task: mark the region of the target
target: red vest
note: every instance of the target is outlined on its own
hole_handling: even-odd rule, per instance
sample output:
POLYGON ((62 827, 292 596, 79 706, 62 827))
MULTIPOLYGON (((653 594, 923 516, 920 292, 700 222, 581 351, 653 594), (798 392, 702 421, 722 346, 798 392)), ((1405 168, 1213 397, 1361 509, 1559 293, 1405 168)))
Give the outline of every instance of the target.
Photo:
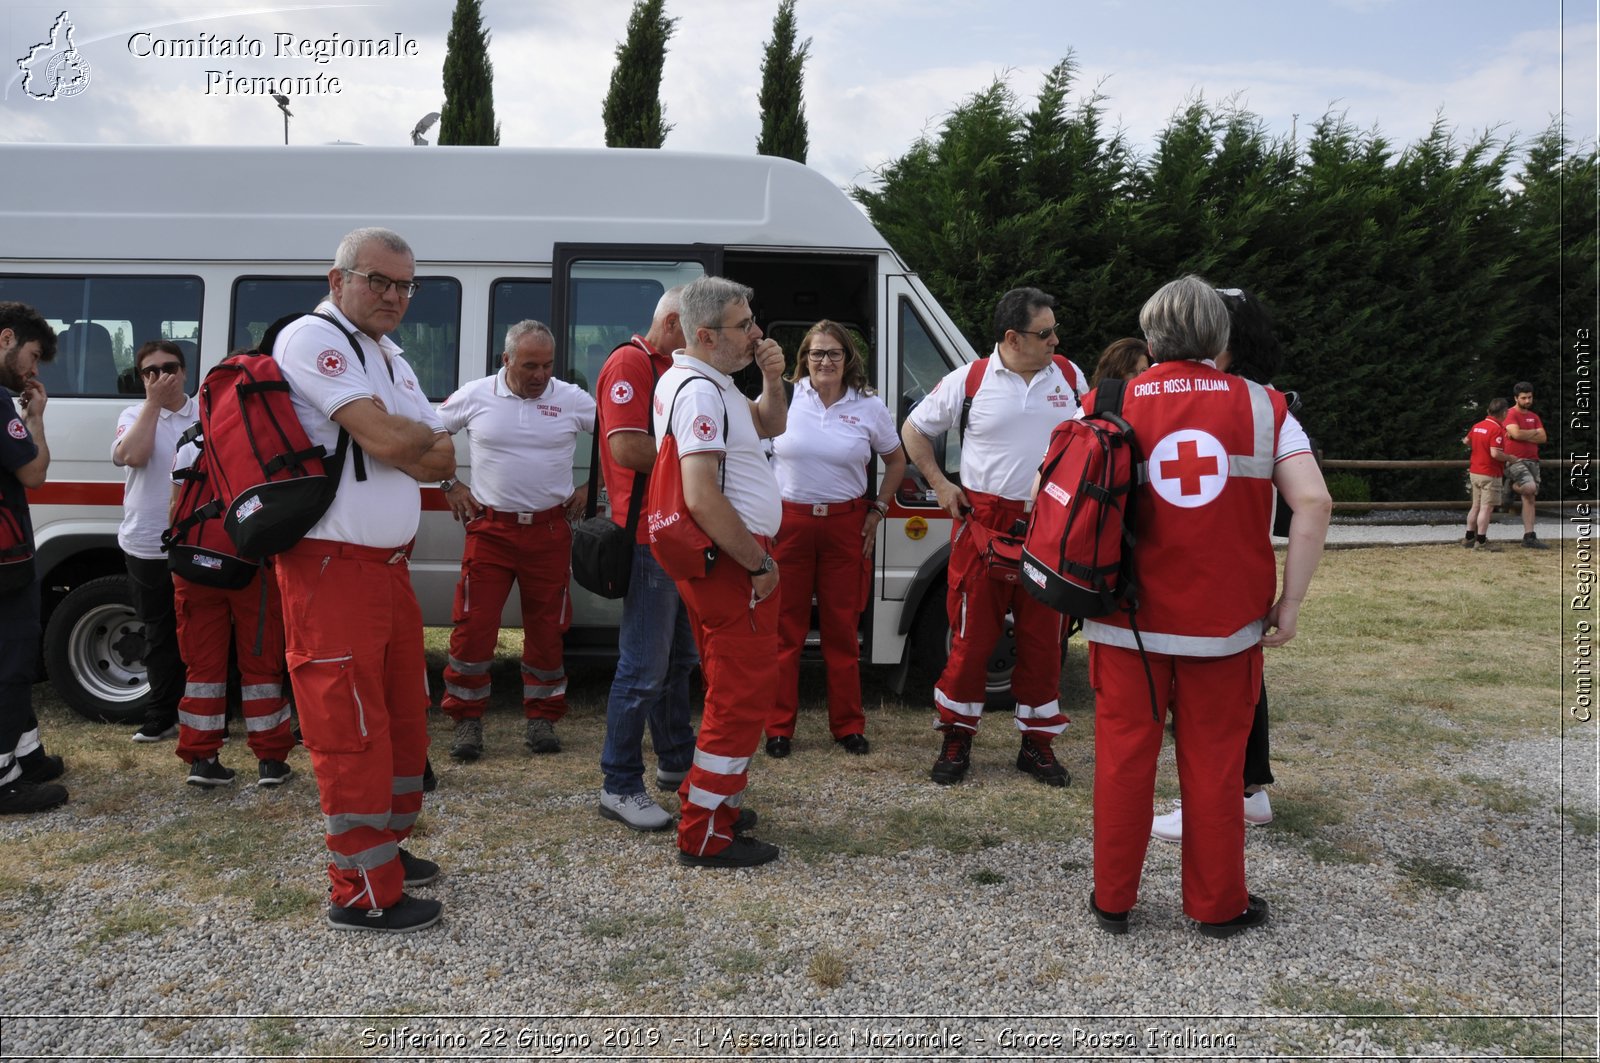
MULTIPOLYGON (((1283 394, 1193 360, 1160 363, 1128 384, 1122 409, 1145 456, 1133 502, 1134 568, 1139 604, 1137 622, 1145 647, 1154 652, 1199 657, 1224 656, 1247 649, 1259 640, 1258 624, 1274 603, 1277 567, 1270 537, 1275 453, 1287 410, 1283 394)), ((1126 613, 1084 623, 1089 640, 1134 647, 1126 613)))

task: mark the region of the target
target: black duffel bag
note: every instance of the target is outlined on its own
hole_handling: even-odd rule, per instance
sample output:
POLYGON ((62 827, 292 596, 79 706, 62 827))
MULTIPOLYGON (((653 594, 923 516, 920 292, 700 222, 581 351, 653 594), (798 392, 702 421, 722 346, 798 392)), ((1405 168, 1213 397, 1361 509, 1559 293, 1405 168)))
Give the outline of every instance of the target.
POLYGON ((574 526, 572 536, 571 566, 574 577, 580 586, 603 598, 619 599, 625 596, 629 587, 638 519, 649 474, 635 471, 627 523, 620 526, 608 517, 597 516, 599 483, 603 483, 598 457, 600 426, 597 419, 590 465, 589 493, 583 519, 574 526))

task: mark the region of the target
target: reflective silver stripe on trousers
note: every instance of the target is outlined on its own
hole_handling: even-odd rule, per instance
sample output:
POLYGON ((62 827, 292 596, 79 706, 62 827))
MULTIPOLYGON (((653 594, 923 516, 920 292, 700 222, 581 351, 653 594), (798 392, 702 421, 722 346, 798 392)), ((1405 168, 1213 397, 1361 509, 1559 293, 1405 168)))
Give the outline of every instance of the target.
POLYGON ((210 715, 199 715, 179 710, 178 719, 181 724, 192 729, 203 731, 220 731, 226 728, 226 717, 225 713, 210 715))
POLYGON ((446 693, 465 701, 482 701, 487 699, 491 689, 489 685, 479 688, 466 687, 447 681, 444 683, 446 693))
POLYGON ((267 700, 282 696, 283 690, 281 683, 242 685, 240 698, 244 701, 267 700))
POLYGON ((423 775, 406 777, 394 777, 393 783, 392 794, 399 795, 420 792, 423 788, 423 775))
POLYGON ((735 775, 747 772, 751 757, 728 757, 707 753, 697 748, 694 753, 693 764, 703 770, 724 775, 735 775))
POLYGON ((271 730, 285 722, 290 718, 289 706, 285 705, 278 710, 266 716, 244 718, 247 732, 259 732, 271 730))
POLYGON ((1015 713, 1018 718, 1036 719, 1053 717, 1060 714, 1059 700, 1054 700, 1037 706, 1031 706, 1018 702, 1015 713))
POLYGON ((713 810, 724 804, 737 808, 742 802, 742 793, 734 795, 724 795, 700 788, 691 784, 688 789, 688 802, 698 807, 713 810))
POLYGON ((41 748, 41 742, 38 730, 35 726, 20 736, 13 752, 16 757, 24 757, 41 748))
POLYGON ((330 852, 331 862, 338 868, 348 870, 359 869, 365 871, 376 869, 398 858, 398 844, 390 841, 355 854, 347 855, 336 852, 330 852))
POLYGON ((226 683, 210 683, 188 682, 185 688, 185 696, 200 699, 209 699, 226 697, 226 683))
POLYGON ((1270 399, 1265 388, 1260 384, 1246 380, 1251 407, 1254 452, 1251 456, 1229 455, 1229 476, 1271 480, 1274 469, 1275 447, 1274 418, 1270 399))
POLYGON ((448 667, 459 674, 464 675, 483 675, 488 673, 493 661, 471 662, 462 661, 450 655, 447 659, 448 667))
POLYGON ((520 666, 524 676, 523 693, 524 698, 546 698, 559 696, 566 692, 567 683, 563 669, 547 670, 536 669, 524 663, 520 666), (529 675, 539 682, 529 682, 529 675))
POLYGON ((337 835, 363 827, 379 830, 388 829, 389 813, 383 813, 365 814, 351 813, 326 815, 325 820, 325 833, 331 836, 337 835))
POLYGON ((419 812, 406 814, 391 814, 388 825, 390 830, 398 832, 412 828, 419 817, 419 812))
MULTIPOLYGON (((960 716, 973 718, 977 718, 982 715, 984 708, 984 702, 959 702, 952 699, 936 686, 934 692, 934 698, 936 706, 940 706, 960 716)), ((970 730, 977 730, 975 725, 963 724, 959 722, 955 725, 970 730)))
POLYGON ((546 686, 523 684, 523 699, 552 698, 564 694, 567 688, 565 680, 557 684, 546 686))
MULTIPOLYGON (((1231 635, 1222 637, 1192 636, 1140 630, 1144 650, 1168 655, 1211 658, 1229 656, 1246 650, 1258 643, 1262 634, 1262 622, 1255 619, 1231 635)), ((1139 648, 1131 630, 1093 620, 1083 621, 1083 634, 1088 641, 1134 650, 1139 648)))

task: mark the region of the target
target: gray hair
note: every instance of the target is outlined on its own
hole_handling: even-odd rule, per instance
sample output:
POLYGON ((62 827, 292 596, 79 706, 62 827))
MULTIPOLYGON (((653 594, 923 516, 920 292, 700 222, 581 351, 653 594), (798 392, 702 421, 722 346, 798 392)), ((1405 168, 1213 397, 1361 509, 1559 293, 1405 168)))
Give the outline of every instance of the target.
POLYGON ((338 247, 333 265, 335 269, 348 270, 356 268, 359 254, 364 246, 373 242, 381 243, 388 250, 415 258, 412 248, 401 236, 389 229, 378 227, 364 227, 352 231, 343 237, 338 247))
POLYGON ((717 326, 727 306, 738 301, 748 301, 753 295, 753 289, 722 277, 707 275, 684 286, 680 294, 680 321, 688 344, 693 347, 695 334, 699 328, 717 326))
POLYGON ((652 316, 652 324, 662 321, 668 314, 677 313, 681 315, 681 297, 686 285, 680 285, 666 290, 659 299, 652 316))
POLYGON ((1226 304, 1210 283, 1191 273, 1166 284, 1147 300, 1140 311, 1139 322, 1150 348, 1152 362, 1213 359, 1227 349, 1230 333, 1230 320, 1226 304))
POLYGON ((533 319, 525 319, 510 326, 507 331, 503 351, 507 354, 513 354, 523 339, 530 334, 546 339, 554 348, 554 339, 553 334, 548 326, 541 322, 533 319))

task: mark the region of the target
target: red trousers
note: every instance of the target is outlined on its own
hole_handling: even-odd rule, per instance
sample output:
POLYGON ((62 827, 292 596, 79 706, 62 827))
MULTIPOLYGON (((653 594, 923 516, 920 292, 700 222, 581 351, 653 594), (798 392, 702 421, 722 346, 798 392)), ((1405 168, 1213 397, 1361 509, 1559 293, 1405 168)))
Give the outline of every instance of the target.
POLYGON ((262 573, 244 589, 224 590, 173 576, 178 648, 187 668, 186 688, 178 707, 179 736, 176 754, 187 763, 216 756, 225 734, 229 647, 235 647, 241 678, 241 700, 248 744, 258 760, 285 760, 294 744, 287 701, 282 613, 276 581, 269 571, 262 573))
POLYGON ((754 603, 751 578, 738 564, 722 557, 704 578, 676 581, 696 631, 706 688, 702 718, 691 768, 679 791, 682 804, 677 843, 682 850, 702 856, 718 853, 730 843, 746 785, 748 767, 770 713, 777 676, 777 639, 778 593, 754 603))
POLYGON ((1221 659, 1147 654, 1155 686, 1158 714, 1153 716, 1145 670, 1136 651, 1091 642, 1089 663, 1091 683, 1096 694, 1094 806, 1094 884, 1096 904, 1105 911, 1126 911, 1135 904, 1152 823, 1152 801, 1165 716, 1169 708, 1176 708, 1175 747, 1182 799, 1182 892, 1184 913, 1200 922, 1222 922, 1238 916, 1248 906, 1244 867, 1244 828, 1241 781, 1245 748, 1262 679, 1262 652, 1259 646, 1221 659))
POLYGON ((490 511, 467 525, 461 573, 457 588, 442 710, 454 719, 481 717, 488 705, 492 668, 504 606, 514 581, 519 589, 524 632, 522 666, 524 716, 560 720, 567 710, 562 636, 572 622, 569 596, 571 531, 562 506, 520 519, 519 514, 490 511))
POLYGON ((426 711, 428 702, 421 615, 402 552, 308 539, 276 558, 275 565, 283 601, 287 660, 305 742, 317 782, 330 854, 331 902, 340 907, 384 908, 400 900, 404 877, 397 846, 409 836, 422 806, 422 779, 427 753, 426 711))
MULTIPOLYGON (((1017 658, 1010 688, 1016 700, 1016 728, 1046 742, 1062 732, 1070 721, 1061 711, 1059 699, 1063 616, 1034 598, 1020 583, 1005 583, 992 579, 972 537, 960 522, 954 528, 947 580, 947 611, 951 633, 950 657, 933 691, 940 729, 977 730, 983 712, 989 659, 1001 635, 1006 611, 1013 613, 1017 658)), ((994 530, 1007 531, 1024 515, 1024 503, 970 491, 966 492, 974 508, 968 518, 994 530)))
POLYGON ((859 618, 866 604, 872 561, 862 555, 862 526, 867 507, 862 499, 828 506, 826 515, 816 515, 810 505, 785 502, 782 526, 772 551, 780 570, 779 654, 776 700, 765 730, 769 736, 794 736, 797 713, 800 657, 810 625, 813 591, 816 596, 822 652, 826 669, 829 728, 834 739, 865 732, 865 721, 861 700, 858 631, 859 618))

